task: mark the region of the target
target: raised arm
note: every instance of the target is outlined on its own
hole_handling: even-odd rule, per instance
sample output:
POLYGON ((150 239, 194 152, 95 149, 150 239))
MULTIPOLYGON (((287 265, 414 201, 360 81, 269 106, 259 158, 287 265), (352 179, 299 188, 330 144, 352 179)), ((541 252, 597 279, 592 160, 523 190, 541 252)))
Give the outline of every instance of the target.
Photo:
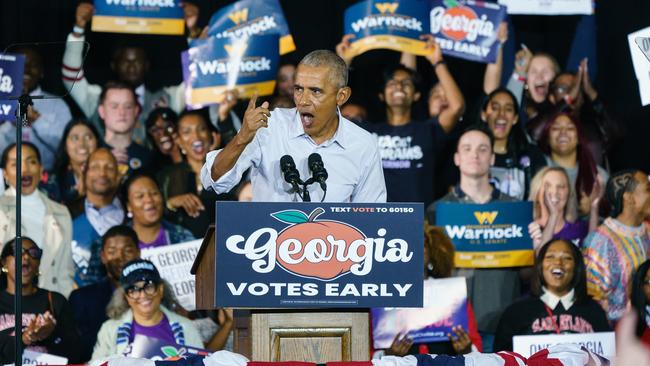
POLYGON ((508 38, 508 25, 506 22, 502 22, 499 26, 497 32, 497 38, 500 44, 498 48, 496 62, 487 65, 484 76, 483 89, 486 95, 497 89, 500 85, 503 67, 503 47, 508 38))
POLYGON ((465 108, 465 100, 457 84, 448 69, 444 60, 440 46, 435 41, 432 35, 428 34, 421 37, 427 41, 427 46, 432 52, 425 56, 432 66, 441 86, 445 92, 449 106, 441 112, 438 118, 440 125, 447 134, 454 128, 463 113, 465 108))
POLYGON ((415 55, 411 53, 403 52, 402 51, 400 59, 400 63, 410 69, 415 70, 416 70, 417 66, 416 65, 416 55, 415 55))
POLYGON ((268 126, 268 119, 270 116, 269 106, 268 102, 264 102, 260 107, 254 107, 258 96, 254 95, 249 102, 249 104, 244 116, 242 127, 235 137, 219 154, 210 168, 210 175, 213 181, 216 181, 232 169, 244 150, 251 142, 260 128, 268 126))
POLYGON ((517 98, 517 102, 521 105, 523 94, 525 82, 527 75, 528 67, 533 56, 532 52, 525 46, 516 53, 515 58, 515 67, 512 75, 507 84, 507 89, 511 91, 517 98))

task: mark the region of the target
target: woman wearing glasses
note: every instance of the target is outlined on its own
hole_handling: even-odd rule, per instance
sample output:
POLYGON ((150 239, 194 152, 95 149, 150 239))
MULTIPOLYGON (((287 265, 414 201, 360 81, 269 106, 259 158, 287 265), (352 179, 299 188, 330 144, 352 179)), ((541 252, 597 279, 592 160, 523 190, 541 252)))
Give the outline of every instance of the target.
POLYGON ((67 301, 60 293, 42 289, 38 287, 39 265, 43 252, 32 239, 23 236, 22 241, 22 278, 16 279, 15 272, 15 238, 5 243, 0 256, 1 269, 0 278, 0 351, 0 363, 5 364, 14 363, 15 343, 15 334, 14 299, 17 279, 22 286, 22 341, 26 350, 57 355, 67 358, 69 363, 78 363, 78 354, 77 350, 78 338, 75 328, 72 310, 67 301))
POLYGON ((121 287, 113 293, 113 297, 107 308, 107 313, 110 319, 103 324, 99 332, 91 360, 100 360, 110 356, 123 354, 129 344, 133 342, 136 336, 140 336, 157 338, 170 345, 185 345, 198 348, 204 347, 198 332, 190 320, 167 309, 173 302, 173 295, 171 291, 166 289, 157 269, 149 260, 136 259, 126 264, 123 269, 120 281, 121 287))

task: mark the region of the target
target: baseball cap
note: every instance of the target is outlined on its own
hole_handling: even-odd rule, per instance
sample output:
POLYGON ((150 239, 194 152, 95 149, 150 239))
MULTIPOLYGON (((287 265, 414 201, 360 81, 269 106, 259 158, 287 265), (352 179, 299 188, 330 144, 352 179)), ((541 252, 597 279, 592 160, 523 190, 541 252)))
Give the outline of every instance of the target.
POLYGON ((129 262, 123 267, 121 275, 120 282, 123 288, 128 289, 136 283, 140 281, 150 281, 156 283, 160 283, 161 279, 160 275, 154 264, 148 260, 140 259, 136 259, 129 262))

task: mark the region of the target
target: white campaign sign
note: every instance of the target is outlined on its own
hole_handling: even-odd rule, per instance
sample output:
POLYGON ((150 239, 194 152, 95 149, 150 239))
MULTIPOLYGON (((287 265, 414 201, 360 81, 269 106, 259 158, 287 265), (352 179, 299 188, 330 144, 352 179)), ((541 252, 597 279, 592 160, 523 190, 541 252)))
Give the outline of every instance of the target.
POLYGON ((23 350, 23 365, 66 365, 68 360, 67 358, 50 354, 37 352, 27 349, 23 350))
POLYGON ((160 273, 161 277, 169 283, 173 290, 178 301, 186 310, 190 311, 195 310, 196 306, 195 299, 195 276, 190 273, 191 268, 201 245, 202 239, 192 241, 143 250, 140 256, 144 259, 150 260, 156 267, 160 273))
POLYGON ((592 0, 499 0, 498 4, 507 6, 507 10, 508 14, 552 15, 589 14, 593 14, 592 0))
POLYGON ((628 34, 628 42, 636 76, 639 84, 639 89, 641 100, 643 106, 650 104, 650 62, 644 53, 650 52, 650 42, 637 42, 637 38, 641 38, 650 37, 650 27, 645 28, 628 34))
POLYGON ((584 347, 592 352, 607 358, 611 359, 616 355, 615 332, 597 332, 595 333, 569 334, 555 335, 557 334, 524 336, 513 336, 513 351, 527 358, 541 350, 557 344, 576 344, 584 347))

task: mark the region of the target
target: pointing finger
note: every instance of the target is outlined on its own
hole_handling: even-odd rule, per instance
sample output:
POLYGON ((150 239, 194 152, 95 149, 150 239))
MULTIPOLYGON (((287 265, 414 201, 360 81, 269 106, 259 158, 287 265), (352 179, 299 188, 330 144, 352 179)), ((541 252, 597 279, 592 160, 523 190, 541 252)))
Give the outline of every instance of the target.
POLYGON ((255 91, 249 102, 248 107, 247 109, 250 110, 254 109, 256 104, 258 93, 256 92, 255 91))

